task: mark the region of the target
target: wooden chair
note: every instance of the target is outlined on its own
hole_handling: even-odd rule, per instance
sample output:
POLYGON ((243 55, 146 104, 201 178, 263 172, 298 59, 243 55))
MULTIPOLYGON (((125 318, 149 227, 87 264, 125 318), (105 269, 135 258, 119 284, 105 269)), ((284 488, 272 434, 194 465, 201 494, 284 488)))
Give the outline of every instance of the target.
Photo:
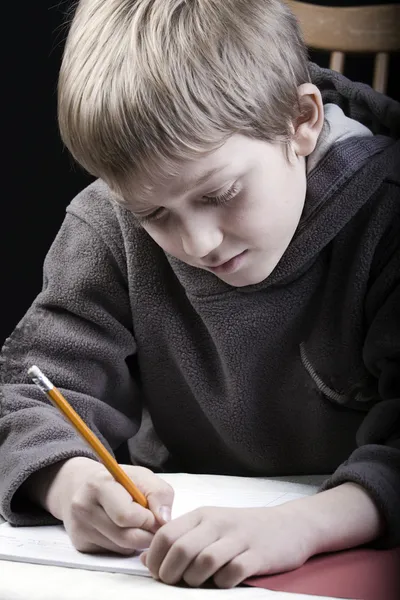
POLYGON ((335 7, 323 6, 292 0, 285 0, 299 21, 307 47, 316 50, 330 51, 330 69, 343 73, 345 53, 354 53, 375 54, 373 81, 372 86, 375 90, 385 93, 387 84, 389 56, 389 52, 396 52, 400 50, 400 6, 395 4, 348 7, 335 7))

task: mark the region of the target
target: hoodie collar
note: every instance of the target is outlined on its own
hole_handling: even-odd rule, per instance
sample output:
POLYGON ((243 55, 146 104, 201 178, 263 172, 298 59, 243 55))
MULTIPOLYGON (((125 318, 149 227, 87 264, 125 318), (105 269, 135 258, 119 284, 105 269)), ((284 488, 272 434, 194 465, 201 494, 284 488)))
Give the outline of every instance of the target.
POLYGON ((354 137, 360 138, 373 135, 371 131, 365 126, 357 121, 346 116, 340 107, 331 103, 324 105, 324 126, 320 135, 315 149, 307 160, 307 174, 308 176, 333 145, 340 143, 349 138, 354 137))

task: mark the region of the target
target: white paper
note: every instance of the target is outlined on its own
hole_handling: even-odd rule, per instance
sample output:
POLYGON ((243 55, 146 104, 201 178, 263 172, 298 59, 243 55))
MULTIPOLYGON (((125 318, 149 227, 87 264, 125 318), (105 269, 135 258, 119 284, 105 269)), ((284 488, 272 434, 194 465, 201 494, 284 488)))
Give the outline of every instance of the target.
MULTIPOLYGON (((288 482, 275 480, 204 475, 169 474, 162 477, 174 487, 175 497, 173 508, 173 518, 202 506, 237 507, 253 507, 272 506, 315 493, 316 485, 288 482)), ((0 526, 0 560, 4 560, 61 566, 107 572, 149 576, 148 569, 141 564, 138 556, 124 557, 113 554, 86 554, 79 552, 74 548, 62 526, 29 527, 12 527, 7 522, 0 526)))

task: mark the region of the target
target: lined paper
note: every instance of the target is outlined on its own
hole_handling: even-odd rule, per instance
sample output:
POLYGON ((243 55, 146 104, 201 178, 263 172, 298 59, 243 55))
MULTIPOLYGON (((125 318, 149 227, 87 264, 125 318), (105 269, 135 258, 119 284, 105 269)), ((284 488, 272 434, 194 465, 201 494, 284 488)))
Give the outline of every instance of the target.
MULTIPOLYGON (((175 496, 172 514, 174 518, 202 506, 232 507, 239 508, 273 506, 308 495, 316 493, 317 485, 258 478, 245 478, 211 475, 163 474, 162 477, 174 488, 175 496)), ((84 554, 74 548, 62 525, 38 527, 13 527, 6 522, 0 526, 0 559, 37 564, 42 564, 108 572, 148 576, 149 572, 141 563, 138 556, 124 557, 114 554, 84 554)))

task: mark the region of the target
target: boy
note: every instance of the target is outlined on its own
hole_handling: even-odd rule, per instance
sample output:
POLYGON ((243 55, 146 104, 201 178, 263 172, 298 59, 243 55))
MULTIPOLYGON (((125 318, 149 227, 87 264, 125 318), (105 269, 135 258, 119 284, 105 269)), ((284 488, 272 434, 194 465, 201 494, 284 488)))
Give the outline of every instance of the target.
POLYGON ((280 0, 81 0, 72 23, 61 68, 59 88, 59 121, 63 139, 76 160, 99 179, 70 203, 66 218, 45 262, 43 290, 4 348, 1 431, 1 513, 15 525, 62 521, 76 547, 85 552, 111 550, 124 554, 149 547, 143 558, 153 575, 170 584, 183 580, 196 587, 211 577, 219 587, 233 587, 250 575, 294 569, 314 554, 365 544, 387 547, 400 544, 400 365, 399 132, 400 108, 394 101, 309 63, 294 17, 280 0), (170 522, 173 491, 152 472, 159 470, 203 472, 264 476, 331 473, 319 494, 270 509, 201 509, 170 522), (127 472, 148 497, 150 511, 135 504, 28 379, 25 371, 37 363, 121 462, 127 456, 127 472))

